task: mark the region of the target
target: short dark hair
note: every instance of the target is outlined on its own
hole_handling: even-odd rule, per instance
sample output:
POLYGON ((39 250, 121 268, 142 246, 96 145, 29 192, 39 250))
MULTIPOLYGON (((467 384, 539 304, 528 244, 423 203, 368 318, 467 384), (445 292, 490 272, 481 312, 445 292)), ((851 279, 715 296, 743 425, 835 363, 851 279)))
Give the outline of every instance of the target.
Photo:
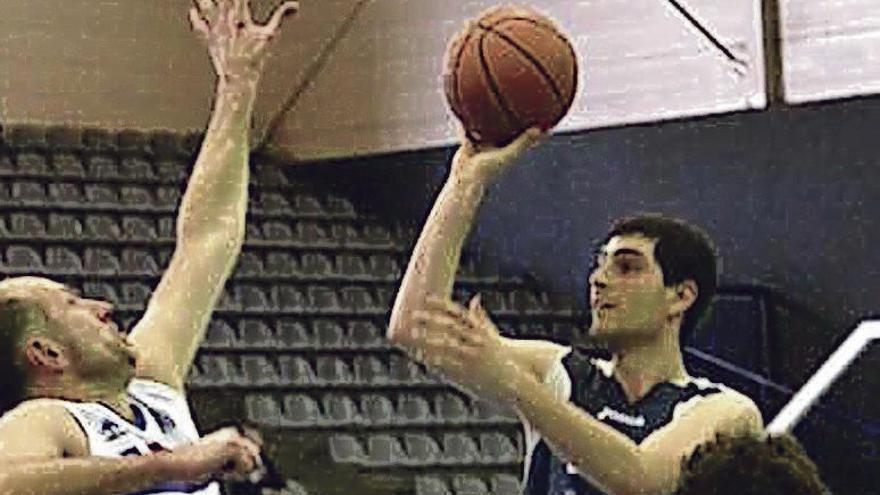
POLYGON ((652 213, 623 218, 615 221, 602 243, 607 244, 612 237, 637 234, 656 240, 654 256, 662 270, 664 286, 669 287, 689 279, 695 281, 698 287, 697 299, 685 313, 680 330, 680 342, 685 343, 692 333, 707 316, 717 288, 717 253, 713 242, 705 232, 683 220, 652 213))
POLYGON ((818 468, 795 438, 790 434, 759 436, 747 434, 735 436, 718 436, 715 441, 698 447, 690 457, 683 462, 679 489, 676 495, 826 495, 830 493, 820 476, 818 468))

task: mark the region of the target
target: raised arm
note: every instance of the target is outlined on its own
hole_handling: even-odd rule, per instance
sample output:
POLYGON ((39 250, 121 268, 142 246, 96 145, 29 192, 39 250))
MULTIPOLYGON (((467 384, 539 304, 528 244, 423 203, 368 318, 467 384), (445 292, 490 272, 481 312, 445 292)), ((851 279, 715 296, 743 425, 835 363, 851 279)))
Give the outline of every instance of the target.
POLYGON ((218 79, 213 111, 206 135, 180 206, 177 222, 177 244, 169 265, 149 302, 143 318, 134 328, 129 338, 139 351, 138 376, 155 380, 181 389, 222 290, 235 265, 244 240, 249 174, 248 165, 249 145, 248 134, 256 91, 266 53, 266 46, 279 27, 283 15, 296 9, 296 2, 288 2, 279 7, 266 27, 253 24, 246 0, 198 0, 189 15, 195 30, 207 43, 218 79))
POLYGON ((393 342, 418 355, 425 351, 424 336, 418 332, 414 323, 414 313, 425 308, 428 297, 450 298, 463 244, 472 227, 476 213, 487 188, 527 149, 537 143, 542 135, 538 129, 530 129, 504 148, 492 148, 480 149, 462 135, 462 145, 453 158, 450 174, 439 195, 416 244, 393 307, 387 337, 393 342))

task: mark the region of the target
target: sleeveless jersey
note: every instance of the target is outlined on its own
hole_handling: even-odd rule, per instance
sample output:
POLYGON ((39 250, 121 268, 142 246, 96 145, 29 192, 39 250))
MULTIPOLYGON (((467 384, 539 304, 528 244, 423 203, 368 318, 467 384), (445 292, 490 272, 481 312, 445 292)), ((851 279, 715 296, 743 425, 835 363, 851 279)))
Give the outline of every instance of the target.
MULTIPOLYGON (((596 419, 624 434, 638 444, 655 431, 675 421, 677 408, 694 400, 723 391, 724 387, 701 378, 691 380, 684 386, 666 382, 655 385, 646 395, 633 404, 629 403, 619 382, 595 359, 575 349, 568 353, 546 378, 546 382, 553 385, 558 399, 570 401, 596 419)), ((526 424, 526 441, 527 453, 525 466, 524 495, 604 495, 603 491, 592 485, 569 464, 556 456, 535 430, 526 424)))
MULTIPOLYGON (((64 401, 65 408, 71 413, 87 436, 90 454, 94 456, 119 457, 134 455, 146 455, 175 448, 180 445, 197 441, 199 437, 185 397, 178 391, 161 383, 140 379, 132 379, 127 390, 130 405, 135 417, 133 424, 108 407, 99 403, 64 401)), ((165 483, 133 495, 177 495, 184 494, 207 495, 220 495, 218 482, 200 483, 165 483)))

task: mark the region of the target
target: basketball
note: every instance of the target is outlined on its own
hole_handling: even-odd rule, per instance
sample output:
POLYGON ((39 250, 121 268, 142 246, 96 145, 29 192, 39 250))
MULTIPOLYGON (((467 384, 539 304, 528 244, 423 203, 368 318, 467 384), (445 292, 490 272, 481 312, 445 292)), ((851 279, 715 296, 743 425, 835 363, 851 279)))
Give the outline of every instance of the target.
POLYGON ((443 78, 445 95, 451 110, 461 122, 468 138, 475 142, 503 146, 529 127, 536 126, 549 130, 561 120, 571 107, 577 88, 578 63, 575 51, 569 39, 550 18, 528 7, 516 6, 498 6, 483 12, 477 19, 469 21, 466 27, 450 41, 447 51, 443 78))

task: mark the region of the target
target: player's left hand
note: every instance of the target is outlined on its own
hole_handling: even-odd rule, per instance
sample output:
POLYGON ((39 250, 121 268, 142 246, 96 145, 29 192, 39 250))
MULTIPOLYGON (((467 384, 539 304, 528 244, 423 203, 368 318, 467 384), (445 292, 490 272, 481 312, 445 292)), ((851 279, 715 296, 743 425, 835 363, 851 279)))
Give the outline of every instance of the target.
POLYGON ((425 309, 414 313, 416 327, 425 334, 420 338, 420 352, 426 365, 437 369, 454 381, 478 394, 483 398, 502 403, 513 399, 515 393, 510 388, 514 375, 524 371, 505 352, 504 339, 482 306, 478 295, 470 300, 468 309, 448 299, 429 298, 425 309))
POLYGON ((192 27, 207 45, 215 71, 222 82, 231 82, 241 80, 254 83, 259 79, 266 56, 266 45, 276 36, 284 16, 289 13, 295 13, 299 7, 299 3, 295 1, 286 1, 276 9, 266 25, 258 25, 253 21, 249 6, 249 0, 193 0, 194 4, 189 13, 192 27))

